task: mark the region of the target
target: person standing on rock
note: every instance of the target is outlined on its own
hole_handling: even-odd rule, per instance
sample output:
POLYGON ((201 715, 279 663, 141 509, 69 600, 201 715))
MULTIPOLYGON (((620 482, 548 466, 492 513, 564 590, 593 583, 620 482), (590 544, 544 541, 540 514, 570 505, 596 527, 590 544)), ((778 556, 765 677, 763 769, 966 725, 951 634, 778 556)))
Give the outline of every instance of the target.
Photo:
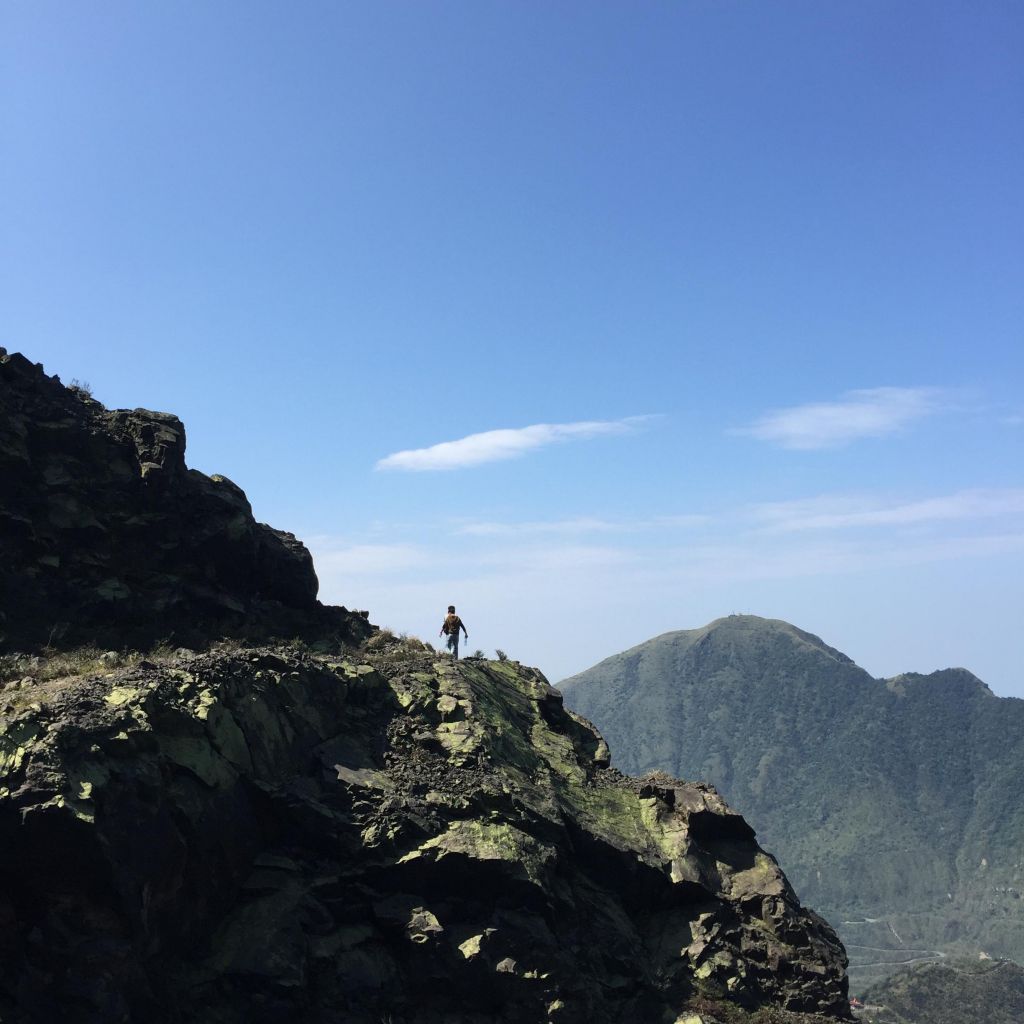
POLYGON ((468 632, 460 617, 456 614, 455 606, 450 605, 438 636, 447 635, 447 646, 454 660, 458 660, 458 653, 460 638, 460 628, 468 641, 468 632))

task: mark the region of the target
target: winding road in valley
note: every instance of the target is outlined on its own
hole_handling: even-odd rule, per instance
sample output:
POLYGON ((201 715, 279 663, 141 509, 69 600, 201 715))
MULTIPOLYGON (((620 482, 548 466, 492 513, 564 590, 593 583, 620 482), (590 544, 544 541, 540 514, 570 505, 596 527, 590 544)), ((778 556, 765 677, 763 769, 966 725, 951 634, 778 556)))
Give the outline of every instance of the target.
POLYGON ((862 946, 851 944, 845 944, 848 952, 858 950, 868 952, 899 953, 914 954, 905 959, 896 959, 862 963, 852 963, 850 968, 859 969, 878 967, 889 967, 904 966, 922 962, 939 960, 946 958, 947 954, 941 951, 933 950, 915 950, 911 949, 903 950, 888 948, 862 946))
MULTIPOLYGON (((906 959, 893 959, 862 963, 851 963, 850 967, 857 970, 878 967, 888 967, 905 966, 923 962, 945 959, 947 954, 941 951, 892 947, 875 947, 845 942, 844 944, 848 952, 852 954, 854 950, 869 953, 908 954, 906 959)), ((904 943, 891 921, 884 918, 864 918, 840 922, 843 926, 865 924, 885 924, 901 947, 904 943)))

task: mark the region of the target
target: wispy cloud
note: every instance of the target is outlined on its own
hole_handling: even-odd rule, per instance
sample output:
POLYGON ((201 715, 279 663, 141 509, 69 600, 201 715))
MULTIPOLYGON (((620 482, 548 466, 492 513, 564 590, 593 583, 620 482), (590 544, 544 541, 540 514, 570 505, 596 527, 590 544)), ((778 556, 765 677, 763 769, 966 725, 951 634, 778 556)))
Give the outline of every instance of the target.
POLYGON ((432 554, 424 547, 409 543, 381 544, 365 543, 349 544, 326 537, 311 537, 309 543, 318 571, 326 571, 331 574, 382 574, 418 570, 431 565, 433 560, 432 554))
POLYGON ((497 572, 506 577, 534 575, 550 580, 552 573, 572 573, 599 568, 612 568, 627 565, 635 561, 637 556, 634 549, 622 546, 578 543, 537 543, 523 545, 517 544, 501 549, 480 553, 476 559, 477 564, 488 571, 497 572))
POLYGON ((777 410, 766 415, 749 426, 735 432, 790 449, 812 450, 837 447, 862 438, 888 436, 911 422, 938 411, 942 404, 942 392, 933 388, 881 387, 850 391, 834 402, 814 403, 777 410))
POLYGON ((558 536, 588 533, 628 533, 659 528, 666 529, 690 528, 703 525, 711 521, 711 517, 698 514, 683 515, 668 515, 651 518, 619 521, 592 517, 579 517, 559 520, 510 522, 491 521, 469 522, 458 525, 455 531, 458 535, 489 537, 517 537, 527 535, 553 535, 558 536))
POLYGON ((886 502, 875 499, 826 496, 803 500, 759 505, 754 510, 754 516, 773 532, 891 526, 909 526, 945 521, 993 518, 1024 513, 1024 489, 964 490, 948 495, 907 502, 886 502))
POLYGON ((510 537, 541 534, 556 535, 600 532, 618 532, 623 529, 623 525, 607 520, 588 517, 579 517, 566 520, 510 522, 485 521, 465 523, 458 526, 455 531, 458 535, 489 537, 510 537))
POLYGON ((431 471, 459 469, 521 457, 528 452, 559 443, 592 439, 598 437, 630 433, 651 417, 640 416, 610 421, 587 421, 559 424, 536 424, 521 428, 492 430, 437 444, 425 448, 405 450, 390 454, 376 462, 376 469, 414 471, 431 471))
MULTIPOLYGON (((864 574, 907 565, 918 565, 959 559, 1017 555, 1024 552, 1024 531, 1005 533, 944 536, 915 536, 900 544, 891 543, 888 537, 875 535, 870 538, 842 535, 793 538, 775 545, 758 544, 753 536, 730 542, 663 550, 643 581, 653 590, 659 586, 682 585, 686 582, 765 581, 864 574)), ((622 590, 637 590, 636 578, 622 575, 622 590)))

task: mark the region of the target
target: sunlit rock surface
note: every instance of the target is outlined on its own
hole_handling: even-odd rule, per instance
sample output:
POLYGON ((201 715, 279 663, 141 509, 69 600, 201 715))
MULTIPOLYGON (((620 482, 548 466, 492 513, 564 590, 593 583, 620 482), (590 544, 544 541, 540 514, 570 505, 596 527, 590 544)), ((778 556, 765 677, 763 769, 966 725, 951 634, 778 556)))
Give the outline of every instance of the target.
POLYGON ((660 777, 630 779, 609 768, 606 744, 588 723, 572 715, 539 673, 513 662, 449 661, 418 643, 380 635, 336 658, 293 648, 229 649, 87 677, 23 685, 8 697, 0 726, 0 849, 2 853, 0 1017, 3 1021, 408 1022, 675 1021, 696 999, 842 1015, 846 1001, 845 954, 829 926, 799 905, 773 859, 758 848, 749 826, 708 787, 660 777))

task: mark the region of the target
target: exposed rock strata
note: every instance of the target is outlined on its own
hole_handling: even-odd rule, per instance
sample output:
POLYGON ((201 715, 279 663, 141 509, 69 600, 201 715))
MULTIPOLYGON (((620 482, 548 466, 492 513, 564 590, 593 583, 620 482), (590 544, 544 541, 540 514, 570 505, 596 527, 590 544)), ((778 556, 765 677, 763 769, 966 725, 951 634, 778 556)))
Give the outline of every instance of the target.
POLYGON ((674 1022, 697 995, 738 1004, 845 1015, 845 954, 829 926, 800 906, 774 860, 758 848, 749 826, 708 787, 660 777, 632 780, 608 768, 608 748, 589 723, 571 714, 539 673, 516 664, 470 660, 454 665, 418 644, 377 635, 368 646, 337 659, 288 649, 230 650, 88 678, 27 685, 16 691, 0 726, 0 1020, 21 1022, 246 1022, 477 1024, 485 1022, 674 1022))
POLYGON ((145 410, 107 410, 80 389, 66 387, 21 355, 0 351, 0 650, 89 643, 105 646, 141 645, 168 638, 187 644, 212 636, 327 636, 348 639, 369 634, 365 623, 343 609, 327 609, 317 601, 318 583, 309 551, 292 535, 256 522, 244 492, 224 476, 207 476, 185 466, 185 426, 173 415, 145 410))

